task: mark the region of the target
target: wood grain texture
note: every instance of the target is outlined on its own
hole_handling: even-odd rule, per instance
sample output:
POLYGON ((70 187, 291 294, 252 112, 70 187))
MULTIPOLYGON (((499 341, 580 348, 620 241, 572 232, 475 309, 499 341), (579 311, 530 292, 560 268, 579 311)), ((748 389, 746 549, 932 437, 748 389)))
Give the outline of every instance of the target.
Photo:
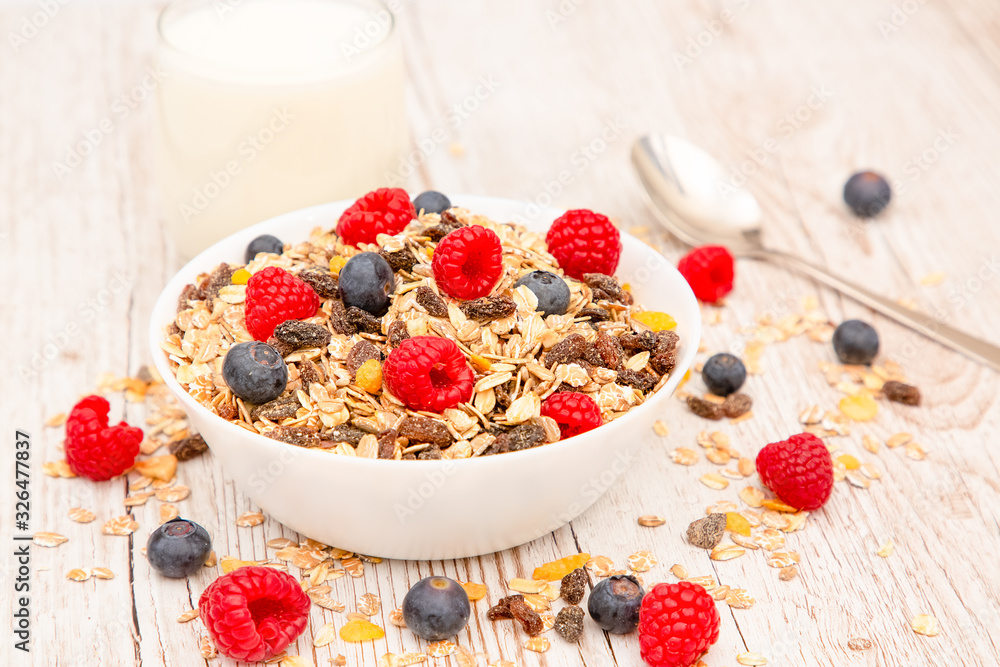
MULTIPOLYGON (((993 221, 1000 202, 998 7, 984 0, 897 2, 672 1, 404 1, 400 17, 408 51, 410 119, 416 147, 409 188, 496 195, 607 212, 628 228, 652 226, 627 160, 632 139, 644 131, 667 131, 687 137, 716 155, 762 201, 769 243, 794 251, 988 339, 1000 329, 1000 231, 993 221), (897 201, 877 223, 857 223, 846 214, 839 193, 847 174, 866 166, 895 179, 897 201), (945 270, 943 285, 921 286, 921 276, 945 270), (420 142, 444 127, 445 142, 420 142)), ((799 578, 782 583, 759 552, 718 564, 684 542, 683 529, 713 501, 736 498, 741 483, 714 492, 696 481, 714 465, 675 466, 666 454, 675 446, 692 446, 702 428, 722 429, 745 456, 798 429, 797 412, 813 402, 833 409, 839 396, 816 369, 830 347, 800 338, 766 347, 763 373, 748 380, 757 418, 734 426, 704 423, 675 402, 663 416, 671 435, 655 438, 593 508, 570 525, 520 548, 464 561, 369 563, 362 579, 336 579, 331 595, 352 610, 366 591, 381 595, 385 641, 314 648, 310 637, 329 621, 342 626, 344 615, 314 607, 307 632, 288 650, 323 665, 342 652, 350 665, 375 665, 382 653, 418 649, 424 644, 387 621, 411 584, 432 573, 484 583, 490 588, 458 642, 472 651, 526 665, 639 665, 636 636, 605 636, 590 622, 579 647, 550 634, 552 649, 543 655, 524 651, 521 631, 485 620, 487 604, 505 594, 506 581, 576 549, 612 557, 621 568, 628 554, 645 547, 659 559, 645 582, 670 581, 673 562, 750 592, 758 602, 748 611, 722 606, 721 640, 704 659, 709 667, 731 666, 744 650, 765 654, 773 666, 994 664, 1000 661, 1000 583, 994 566, 1000 543, 998 376, 806 280, 766 265, 741 261, 736 291, 717 322, 706 310, 705 349, 741 351, 756 314, 794 314, 811 294, 833 321, 856 316, 874 321, 882 335, 884 355, 901 363, 926 398, 919 410, 885 403, 877 420, 838 440, 844 450, 878 464, 885 476, 867 491, 839 484, 830 504, 787 542, 802 555, 799 578), (860 435, 886 436, 908 430, 930 449, 926 461, 911 461, 899 450, 865 453, 860 435), (913 634, 908 621, 919 612, 936 615, 943 631, 934 639, 913 634), (634 519, 650 512, 669 518, 660 528, 640 528, 634 519), (898 545, 888 560, 874 554, 889 537, 898 545), (870 638, 871 650, 851 651, 848 641, 870 638)), ((102 372, 133 375, 147 359, 146 323, 154 298, 179 263, 157 219, 151 140, 154 106, 148 88, 158 2, 69 2, 16 50, 8 40, 38 8, 33 2, 0 5, 0 91, 0 244, 4 340, 2 388, 5 423, 33 434, 33 529, 61 532, 71 539, 56 549, 33 548, 33 653, 26 658, 2 642, 3 665, 199 665, 200 622, 176 623, 215 575, 207 570, 184 582, 153 576, 140 549, 158 521, 156 501, 131 509, 141 528, 131 538, 100 535, 100 524, 125 512, 126 483, 43 478, 41 462, 60 459, 61 429, 42 428, 45 418, 68 409, 102 372), (113 130, 67 174, 53 170, 106 117, 113 130), (116 573, 110 581, 67 582, 66 570, 101 566, 116 573), (98 521, 77 525, 66 517, 71 507, 92 509, 98 521)), ((248 560, 268 559, 267 538, 300 537, 272 520, 253 528, 236 528, 235 518, 252 507, 210 456, 182 465, 180 480, 193 489, 179 510, 208 527, 218 553, 248 560)), ((0 494, 0 540, 9 545, 13 500, 0 494)), ((650 239, 673 262, 685 248, 655 230, 650 239)), ((142 419, 142 410, 112 396, 113 418, 142 419)), ((0 574, 6 592, 15 574, 5 556, 0 574)), ((10 604, 0 609, 0 627, 10 627, 10 604)), ((0 476, 14 478, 9 456, 4 456, 0 476)))

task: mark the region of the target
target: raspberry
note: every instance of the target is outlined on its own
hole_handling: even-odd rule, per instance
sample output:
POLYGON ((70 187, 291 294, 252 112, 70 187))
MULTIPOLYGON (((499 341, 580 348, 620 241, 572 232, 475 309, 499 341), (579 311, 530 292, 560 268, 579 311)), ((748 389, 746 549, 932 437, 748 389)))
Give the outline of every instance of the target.
POLYGON ((763 483, 785 503, 801 510, 817 510, 830 498, 834 482, 831 454, 821 440, 809 432, 791 436, 788 440, 768 444, 759 453, 756 460, 756 467, 763 483))
POLYGON ((447 234, 439 243, 433 253, 432 267, 435 280, 439 288, 456 299, 470 300, 488 295, 503 272, 502 249, 500 239, 493 231, 477 225, 473 225, 459 228, 447 234))
POLYGON ((413 410, 424 410, 438 413, 471 399, 474 382, 474 373, 456 344, 450 339, 428 336, 416 336, 405 340, 389 354, 383 366, 383 379, 388 390, 407 407, 413 410))
POLYGON ((691 667, 719 638, 720 618, 713 599, 702 586, 685 581, 671 584, 662 583, 655 586, 643 599, 640 610, 639 632, 640 652, 644 662, 653 667, 691 667))
POLYGON ((569 210, 553 222, 546 236, 548 249, 566 274, 580 281, 586 273, 599 273, 612 275, 617 268, 622 248, 619 232, 606 216, 585 209, 569 210))
POLYGON ((724 246, 702 246, 691 251, 680 260, 678 269, 688 282, 697 298, 707 303, 714 303, 732 291, 734 274, 734 258, 724 246))
POLYGON ((585 394, 574 392, 560 392, 552 395, 541 405, 541 415, 553 418, 559 424, 561 431, 561 440, 590 430, 602 424, 601 410, 594 400, 585 394))
POLYGON ((108 401, 99 396, 91 395, 78 402, 71 411, 66 424, 65 455, 70 468, 76 474, 97 481, 107 480, 123 473, 133 465, 138 454, 143 436, 143 431, 122 421, 117 426, 109 427, 108 418, 110 407, 108 401))
POLYGON ((405 190, 398 188, 381 188, 366 194, 345 210, 339 219, 336 229, 337 233, 345 244, 356 246, 361 243, 375 244, 378 233, 393 235, 400 233, 416 216, 415 210, 405 190))
POLYGON ((270 567, 249 566, 237 569, 218 578, 205 589, 199 600, 200 618, 221 652, 231 658, 249 662, 265 660, 281 652, 305 630, 311 602, 295 578, 288 574, 270 567))
POLYGON ((320 302, 318 296, 311 286, 281 268, 271 266, 255 273, 247 283, 245 302, 245 318, 248 331, 258 341, 267 341, 272 335, 276 326, 288 320, 304 319, 314 316, 319 308, 320 302))

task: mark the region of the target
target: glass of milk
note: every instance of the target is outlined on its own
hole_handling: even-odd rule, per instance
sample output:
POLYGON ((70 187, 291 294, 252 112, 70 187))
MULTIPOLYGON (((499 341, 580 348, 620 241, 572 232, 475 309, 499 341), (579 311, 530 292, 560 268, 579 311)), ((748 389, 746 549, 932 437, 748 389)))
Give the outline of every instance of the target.
POLYGON ((160 16, 157 65, 163 74, 158 89, 157 165, 163 215, 181 255, 188 259, 209 245, 239 229, 284 212, 337 199, 355 198, 392 180, 408 141, 404 107, 404 65, 400 39, 392 12, 380 0, 176 0, 160 16))

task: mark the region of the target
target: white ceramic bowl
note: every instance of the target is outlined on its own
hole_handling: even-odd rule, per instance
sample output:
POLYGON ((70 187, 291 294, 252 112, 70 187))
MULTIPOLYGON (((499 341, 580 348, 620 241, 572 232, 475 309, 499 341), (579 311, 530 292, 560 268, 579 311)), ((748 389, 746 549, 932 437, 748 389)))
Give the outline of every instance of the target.
MULTIPOLYGON (((343 549, 383 557, 427 560, 475 556, 512 547, 542 536, 566 524, 589 507, 626 470, 637 448, 652 440, 652 426, 692 361, 699 344, 701 325, 698 303, 683 277, 665 258, 635 238, 623 233, 623 251, 616 277, 630 284, 638 303, 647 309, 668 312, 675 318, 681 342, 677 363, 669 382, 639 407, 599 429, 559 442, 509 454, 453 461, 391 461, 346 457, 289 445, 247 431, 220 418, 197 402, 178 384, 159 345, 164 327, 174 319, 178 297, 185 285, 222 262, 241 263, 247 244, 263 232, 293 243, 305 239, 316 225, 332 228, 350 201, 341 201, 296 211, 259 223, 218 242, 192 260, 170 280, 155 305, 150 322, 150 344, 156 368, 235 484, 270 516, 306 536, 343 549)), ((562 211, 504 199, 457 195, 452 202, 498 221, 516 221, 542 233, 562 211)))

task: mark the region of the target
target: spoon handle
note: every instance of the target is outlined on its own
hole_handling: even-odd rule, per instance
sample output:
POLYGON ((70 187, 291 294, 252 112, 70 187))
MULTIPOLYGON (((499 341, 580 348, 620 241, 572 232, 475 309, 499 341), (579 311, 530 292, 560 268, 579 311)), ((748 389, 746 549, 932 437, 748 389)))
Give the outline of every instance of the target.
POLYGON ((778 251, 764 250, 746 254, 753 258, 770 260, 794 268, 824 284, 838 290, 861 303, 949 348, 961 353, 1000 372, 1000 347, 958 330, 948 325, 940 318, 907 308, 874 293, 867 289, 845 280, 824 269, 793 255, 778 251))

